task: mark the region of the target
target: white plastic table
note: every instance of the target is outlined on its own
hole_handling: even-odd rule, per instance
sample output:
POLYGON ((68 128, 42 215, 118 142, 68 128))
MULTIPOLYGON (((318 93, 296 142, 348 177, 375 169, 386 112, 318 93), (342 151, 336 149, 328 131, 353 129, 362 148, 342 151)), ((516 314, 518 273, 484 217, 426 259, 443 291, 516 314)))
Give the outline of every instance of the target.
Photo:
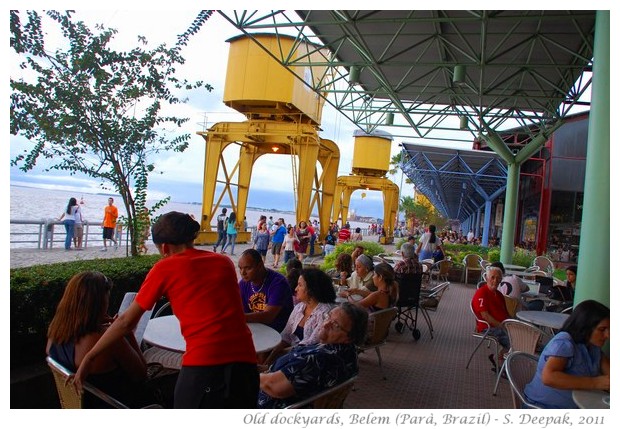
MULTIPOLYGON (((185 352, 186 348, 186 343, 181 333, 179 321, 175 315, 154 318, 150 320, 144 333, 143 339, 146 343, 176 352, 185 352)), ((266 325, 259 323, 248 323, 248 327, 250 328, 255 348, 257 353, 266 352, 274 348, 281 341, 281 335, 274 329, 266 325)))
POLYGON ((535 325, 547 327, 557 330, 561 329, 565 321, 568 319, 569 315, 567 314, 554 312, 540 311, 520 311, 516 313, 516 317, 521 320, 531 323, 535 325))
POLYGON ((610 393, 605 391, 599 390, 573 390, 572 395, 573 399, 579 408, 586 409, 610 409, 610 393))
POLYGON ((526 269, 528 267, 518 265, 510 264, 503 264, 504 268, 507 270, 521 271, 526 269))

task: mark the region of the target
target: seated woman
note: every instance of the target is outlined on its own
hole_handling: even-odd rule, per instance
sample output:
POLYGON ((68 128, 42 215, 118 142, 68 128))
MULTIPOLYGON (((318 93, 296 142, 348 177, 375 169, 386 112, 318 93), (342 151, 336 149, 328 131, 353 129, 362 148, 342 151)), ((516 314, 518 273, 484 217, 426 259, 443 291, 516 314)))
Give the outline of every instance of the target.
POLYGON ((287 323, 281 334, 282 340, 272 351, 263 363, 265 365, 270 365, 281 355, 285 349, 291 346, 317 344, 319 339, 319 329, 323 321, 323 315, 332 309, 336 295, 331 279, 326 273, 319 269, 302 269, 295 292, 298 302, 290 315, 287 323))
POLYGON ((288 260, 286 264, 286 278, 291 290, 293 297, 293 303, 296 305, 299 301, 295 295, 295 291, 301 271, 303 267, 302 263, 298 258, 293 258, 288 260))
POLYGON ((572 390, 584 389, 610 390, 610 360, 602 351, 602 347, 609 338, 610 320, 610 311, 608 307, 594 300, 586 300, 577 305, 569 318, 564 324, 561 331, 551 339, 544 349, 539 359, 536 373, 532 381, 525 386, 524 393, 527 398, 532 404, 545 408, 578 408, 572 398, 572 390))
POLYGON ((351 254, 345 253, 343 252, 338 255, 336 259, 334 268, 327 271, 327 274, 334 278, 340 279, 344 276, 345 279, 348 279, 351 275, 353 271, 353 260, 351 254))
POLYGON ((400 251, 403 259, 395 264, 394 269, 395 274, 415 274, 423 272, 423 266, 419 262, 417 254, 415 252, 415 246, 408 242, 402 244, 400 251))
MULTIPOLYGON (((75 372, 80 365, 84 357, 93 347, 107 329, 112 320, 107 314, 112 283, 103 273, 93 271, 76 274, 69 281, 48 329, 47 354, 70 371, 75 372)), ((154 402, 147 399, 143 383, 146 379, 146 363, 134 335, 131 331, 116 342, 93 360, 88 381, 110 395, 131 406, 141 406, 154 402)), ((90 402, 92 398, 85 396, 85 407, 94 407, 103 405, 96 402, 90 402)))
POLYGON ((569 307, 573 306, 577 269, 577 265, 571 265, 566 268, 566 282, 562 285, 555 285, 551 287, 549 297, 554 300, 559 301, 559 303, 549 305, 546 310, 559 312, 569 307))
MULTIPOLYGON (((354 249, 351 254, 352 261, 355 261, 359 255, 364 254, 364 247, 360 245, 356 245, 354 249)), ((351 270, 355 269, 354 268, 353 262, 351 265, 351 270)))
POLYGON ((374 265, 371 258, 363 253, 355 261, 355 269, 348 279, 341 275, 340 285, 344 286, 348 286, 348 290, 340 293, 340 297, 346 297, 355 294, 365 297, 372 292, 377 290, 373 282, 373 275, 374 265))
POLYGON ((387 263, 380 263, 374 268, 373 281, 375 286, 377 287, 377 291, 372 292, 363 299, 356 302, 356 305, 366 308, 370 312, 374 312, 394 306, 398 299, 398 284, 395 279, 394 269, 387 263))

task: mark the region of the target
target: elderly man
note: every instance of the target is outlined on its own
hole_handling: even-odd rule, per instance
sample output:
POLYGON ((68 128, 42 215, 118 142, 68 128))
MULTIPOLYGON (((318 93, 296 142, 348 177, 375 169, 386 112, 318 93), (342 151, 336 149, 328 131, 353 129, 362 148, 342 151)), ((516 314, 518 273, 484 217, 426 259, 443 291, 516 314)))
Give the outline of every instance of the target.
POLYGON ((298 401, 308 398, 349 379, 358 373, 357 353, 356 346, 362 343, 365 339, 368 321, 368 314, 366 310, 349 303, 344 303, 325 314, 327 315, 320 331, 319 344, 295 347, 288 353, 277 360, 268 372, 260 374, 260 391, 258 401, 258 408, 283 408, 298 401))
MULTIPOLYGON (((486 283, 477 289, 472 300, 472 307, 478 319, 484 320, 490 324, 489 335, 494 336, 506 351, 509 347, 509 339, 507 334, 501 325, 502 321, 510 317, 508 312, 503 294, 497 289, 502 279, 502 269, 496 266, 488 266, 486 270, 486 283)), ((476 328, 478 332, 483 332, 487 327, 484 323, 478 322, 476 328)), ((492 362, 496 370, 497 368, 494 358, 491 354, 489 358, 492 362)), ((500 365, 504 352, 500 353, 500 365)))
POLYGON ((286 324, 293 307, 292 292, 286 278, 281 274, 265 267, 260 253, 254 249, 247 249, 241 255, 238 262, 238 266, 241 277, 239 284, 240 291, 247 322, 263 323, 281 332, 286 324))
POLYGON ((377 288, 374 284, 373 279, 374 269, 374 265, 372 260, 368 255, 362 254, 355 259, 355 269, 350 277, 346 278, 346 273, 341 273, 340 285, 344 286, 348 286, 348 290, 338 294, 342 297, 346 297, 352 295, 360 295, 364 297, 377 290, 377 288))

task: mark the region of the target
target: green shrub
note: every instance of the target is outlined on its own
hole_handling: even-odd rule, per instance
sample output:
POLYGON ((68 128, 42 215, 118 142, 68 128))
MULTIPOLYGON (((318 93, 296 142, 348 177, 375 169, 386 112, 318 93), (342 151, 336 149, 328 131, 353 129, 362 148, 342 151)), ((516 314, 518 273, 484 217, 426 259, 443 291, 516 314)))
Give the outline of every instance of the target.
POLYGON ((487 258, 490 262, 496 262, 500 260, 500 249, 496 247, 489 249, 489 250, 487 258))
POLYGON ((366 241, 359 241, 357 242, 350 242, 339 244, 335 247, 334 251, 325 257, 323 264, 319 267, 324 271, 334 268, 336 259, 339 254, 344 252, 350 254, 356 246, 361 245, 364 249, 364 253, 371 257, 385 252, 384 247, 377 243, 366 241))
POLYGON ((527 267, 531 266, 533 261, 536 256, 535 252, 524 249, 517 247, 513 253, 512 264, 519 265, 527 267))
POLYGON ((109 313, 114 314, 118 308, 126 292, 137 291, 153 264, 160 259, 159 254, 132 258, 102 259, 79 261, 10 269, 10 339, 11 365, 38 362, 44 358, 47 328, 55 312, 57 305, 63 294, 66 284, 73 275, 83 271, 100 271, 115 283, 110 296, 109 313))

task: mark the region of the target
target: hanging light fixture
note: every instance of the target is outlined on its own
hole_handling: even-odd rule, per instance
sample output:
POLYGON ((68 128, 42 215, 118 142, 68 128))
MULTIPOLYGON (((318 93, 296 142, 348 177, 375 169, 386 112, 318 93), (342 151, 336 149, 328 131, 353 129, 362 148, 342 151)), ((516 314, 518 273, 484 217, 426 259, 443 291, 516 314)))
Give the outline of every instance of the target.
POLYGON ((349 72, 348 80, 350 86, 354 85, 359 84, 360 68, 356 66, 351 66, 349 72))
POLYGON ((460 116, 459 118, 460 124, 459 126, 460 130, 467 130, 468 128, 468 120, 467 116, 460 116))
POLYGON ((466 70, 464 65, 455 65, 454 70, 453 78, 453 82, 455 85, 462 86, 465 84, 465 78, 466 70))
POLYGON ((386 114, 385 125, 388 126, 392 126, 394 122, 394 114, 393 112, 389 112, 386 114))

